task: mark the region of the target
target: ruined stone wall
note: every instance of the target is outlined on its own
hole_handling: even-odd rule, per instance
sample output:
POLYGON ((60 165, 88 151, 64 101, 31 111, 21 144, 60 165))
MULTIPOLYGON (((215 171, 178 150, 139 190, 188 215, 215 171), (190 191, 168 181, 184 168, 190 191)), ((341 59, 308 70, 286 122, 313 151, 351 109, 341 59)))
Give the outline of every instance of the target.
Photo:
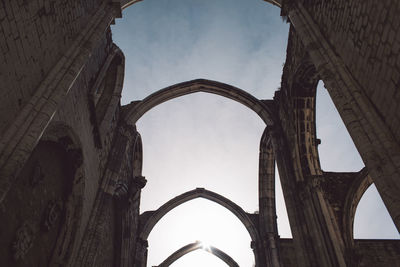
MULTIPOLYGON (((74 218, 64 219, 71 216, 68 211, 68 206, 81 205, 81 203, 70 202, 75 172, 73 161, 66 152, 64 147, 59 144, 51 142, 41 142, 35 149, 20 175, 14 187, 10 191, 2 205, 1 216, 8 219, 0 221, 0 261, 3 266, 46 266, 57 257, 58 253, 55 248, 63 237, 58 238, 59 233, 71 232, 72 229, 68 229, 69 224, 73 224, 74 218)), ((73 240, 75 236, 73 235, 68 239, 73 240)), ((70 254, 64 251, 59 254, 70 254)))
POLYGON ((295 73, 300 64, 302 58, 305 54, 304 48, 301 42, 297 36, 292 26, 290 28, 286 59, 283 71, 280 90, 275 93, 275 99, 278 103, 278 114, 281 123, 282 129, 291 151, 290 152, 291 156, 294 161, 297 159, 297 152, 296 148, 297 144, 294 107, 293 94, 292 86, 295 73))
POLYGON ((356 251, 358 255, 359 259, 359 267, 380 267, 397 266, 400 261, 400 240, 355 240, 356 251))
POLYGON ((286 61, 284 66, 282 78, 281 88, 278 94, 279 116, 282 127, 290 147, 293 160, 296 162, 295 167, 299 178, 303 179, 303 176, 320 174, 320 167, 319 158, 317 150, 317 142, 315 124, 315 99, 317 83, 319 79, 316 71, 302 43, 293 27, 290 27, 286 61))
POLYGON ((280 144, 276 145, 277 154, 282 154, 277 161, 280 172, 281 182, 290 221, 295 247, 295 251, 298 255, 297 262, 300 266, 345 266, 344 247, 336 218, 326 196, 319 186, 323 173, 320 166, 317 146, 319 142, 316 135, 315 109, 317 84, 320 78, 307 50, 295 27, 291 25, 289 36, 286 60, 283 71, 281 89, 277 93, 275 98, 279 111, 279 120, 282 130, 280 134, 282 140, 280 144), (281 149, 277 146, 286 146, 281 149))
MULTIPOLYGON (((89 100, 90 81, 96 78, 99 70, 102 66, 112 46, 111 33, 107 32, 90 59, 87 63, 75 82, 64 102, 59 108, 54 117, 51 123, 62 123, 68 125, 79 137, 82 147, 84 171, 86 175, 85 184, 85 198, 82 216, 82 225, 86 225, 95 199, 104 170, 110 145, 104 147, 100 150, 95 146, 95 142, 93 134, 93 126, 90 119, 89 100)), ((84 228, 82 228, 80 237, 83 235, 84 228)), ((115 129, 109 129, 112 133, 115 129)), ((103 133, 109 135, 110 133, 103 133)))
POLYGON ((279 248, 281 263, 283 267, 297 267, 299 266, 297 262, 294 244, 292 239, 286 239, 282 238, 280 239, 279 240, 279 248))
MULTIPOLYGON (((114 46, 112 42, 110 28, 103 35, 103 37, 93 52, 90 58, 81 71, 63 102, 59 107, 50 124, 44 134, 42 139, 46 140, 50 137, 54 136, 54 132, 58 132, 61 136, 68 136, 71 132, 81 154, 82 166, 80 170, 82 173, 81 178, 76 180, 82 185, 82 194, 78 196, 79 208, 80 213, 73 216, 78 216, 71 219, 79 221, 77 229, 73 229, 74 233, 74 243, 67 249, 63 248, 62 254, 74 252, 74 255, 69 254, 64 257, 76 257, 77 249, 80 245, 86 232, 90 216, 93 212, 94 203, 100 187, 108 157, 109 152, 111 148, 119 114, 119 103, 114 103, 108 112, 112 113, 112 121, 107 122, 108 127, 101 128, 101 134, 104 141, 101 147, 96 146, 96 142, 94 134, 94 126, 95 122, 91 120, 92 115, 89 106, 90 91, 92 86, 93 80, 97 79, 99 75, 99 71, 103 66, 114 46), (69 129, 70 133, 64 130, 69 129)), ((104 223, 101 231, 108 234, 103 234, 104 243, 108 245, 102 249, 101 257, 98 260, 100 266, 112 266, 113 256, 113 250, 114 208, 112 199, 104 202, 104 207, 102 215, 97 217, 103 219, 104 223)), ((2 255, 12 264, 14 263, 8 255, 10 245, 7 239, 7 243, 2 247, 6 249, 2 255)), ((31 264, 37 261, 37 257, 30 255, 33 253, 27 253, 27 262, 31 264)), ((41 213, 42 206, 38 207, 32 207, 32 213, 41 213)), ((46 166, 46 164, 53 165, 50 161, 46 163, 46 157, 41 158, 41 165, 46 166)), ((45 261, 51 256, 52 250, 47 251, 45 261)), ((24 204, 16 204, 15 210, 21 209, 24 204)), ((46 238, 44 234, 40 233, 35 239, 46 238)), ((47 266, 48 262, 42 261, 40 265, 47 266)), ((14 227, 19 227, 22 222, 17 222, 14 227)), ((26 201, 29 202, 31 198, 26 195, 26 201)), ((30 220, 30 218, 21 218, 21 220, 30 220)), ((45 186, 45 190, 50 191, 49 187, 45 186)), ((23 186, 17 185, 17 190, 23 186)), ((40 224, 40 221, 34 221, 34 223, 40 224)), ((3 93, 5 88, 3 86, 1 92, 3 93)), ((30 179, 31 173, 26 175, 30 179)), ((14 234, 15 230, 10 232, 10 234, 14 234)), ((11 198, 12 196, 13 189, 10 194, 11 198)), ((7 195, 6 201, 10 198, 7 195)), ((110 117, 108 113, 106 117, 110 117)))
POLYGON ((0 99, 0 135, 8 125, 29 100, 42 81, 71 45, 77 35, 90 19, 90 15, 102 1, 98 0, 69 0, 57 1, 53 0, 31 1, 4 0, 0 2, 0 78, 1 82, 0 99))
POLYGON ((328 0, 324 1, 314 0, 304 0, 304 5, 333 49, 341 58, 353 77, 361 86, 367 96, 390 129, 398 142, 400 142, 400 108, 398 104, 400 100, 400 49, 400 2, 396 0, 356 0, 352 1, 342 0, 328 0))
MULTIPOLYGON (((30 100, 39 86, 52 69, 56 66, 88 23, 92 15, 103 1, 99 0, 80 1, 82 0, 64 1, 45 0, 41 1, 22 1, 6 0, 0 2, 0 78, 1 82, 0 93, 0 136, 22 109, 30 100)), ((82 186, 83 193, 78 196, 79 212, 72 220, 79 220, 79 227, 75 227, 74 240, 68 249, 64 248, 63 257, 72 258, 77 256, 77 249, 84 238, 104 174, 115 131, 119 117, 119 102, 113 101, 105 116, 106 120, 102 128, 98 130, 103 138, 100 147, 96 142, 94 129, 97 122, 93 121, 93 112, 90 108, 90 90, 92 90, 94 80, 98 79, 101 70, 110 54, 115 50, 111 37, 111 32, 108 28, 94 45, 91 56, 80 71, 68 93, 63 99, 43 136, 46 140, 56 132, 62 132, 66 129, 70 130, 74 137, 82 158, 82 167, 78 170, 81 174, 77 180, 82 186), (75 255, 64 254, 72 249, 75 255)), ((102 266, 111 266, 113 259, 113 249, 114 209, 112 199, 104 204, 104 218, 112 218, 105 221, 103 231, 109 234, 104 236, 104 240, 108 245, 102 252, 102 258, 98 259, 102 266)), ((60 135, 68 136, 69 132, 65 132, 60 135)), ((47 263, 43 262, 39 264, 46 267, 47 263)), ((70 234, 66 232, 67 239, 70 234)), ((9 244, 6 248, 8 252, 9 244)))

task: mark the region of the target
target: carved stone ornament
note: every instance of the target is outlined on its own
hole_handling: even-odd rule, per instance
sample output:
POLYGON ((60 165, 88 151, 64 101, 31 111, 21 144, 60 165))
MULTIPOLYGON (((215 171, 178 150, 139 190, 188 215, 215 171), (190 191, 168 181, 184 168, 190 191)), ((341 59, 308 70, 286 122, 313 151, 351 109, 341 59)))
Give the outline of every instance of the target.
POLYGON ((13 256, 15 260, 23 259, 33 244, 35 233, 34 226, 29 222, 25 222, 16 232, 16 236, 14 241, 12 244, 13 256))
POLYGON ((31 175, 30 181, 30 185, 33 187, 35 187, 40 184, 43 183, 44 179, 44 175, 41 169, 40 163, 36 162, 31 175))
POLYGON ((52 200, 54 201, 49 201, 48 205, 45 211, 43 220, 42 227, 44 230, 49 231, 54 226, 61 215, 63 208, 63 204, 61 200, 55 200, 57 201, 52 200))

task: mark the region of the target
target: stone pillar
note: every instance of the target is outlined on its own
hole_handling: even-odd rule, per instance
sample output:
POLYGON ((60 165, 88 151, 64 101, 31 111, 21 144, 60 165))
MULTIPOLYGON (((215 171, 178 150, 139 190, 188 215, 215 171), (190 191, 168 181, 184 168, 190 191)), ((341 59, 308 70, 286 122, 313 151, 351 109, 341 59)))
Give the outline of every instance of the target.
POLYGON ((136 236, 131 233, 135 233, 135 216, 139 215, 138 207, 140 206, 134 202, 139 201, 141 190, 145 185, 147 181, 143 176, 134 177, 129 183, 118 183, 115 194, 116 221, 117 227, 116 241, 115 266, 118 267, 130 267, 134 264, 135 244, 136 236))
POLYGON ((275 267, 279 267, 280 265, 278 246, 279 234, 278 236, 275 196, 275 158, 272 146, 272 144, 268 128, 266 128, 261 139, 260 145, 259 166, 259 230, 263 245, 265 260, 268 266, 275 267))
POLYGON ((135 264, 134 267, 146 267, 147 263, 148 245, 148 241, 146 240, 138 239, 136 243, 135 264))
POLYGON ((273 145, 278 165, 282 187, 289 217, 299 266, 310 267, 342 267, 346 266, 344 257, 342 241, 337 236, 335 230, 334 220, 330 215, 327 209, 325 201, 318 186, 317 179, 309 176, 305 181, 297 181, 292 158, 286 141, 283 132, 279 126, 276 124, 272 130, 271 128, 273 145))
POLYGON ((354 78, 343 61, 335 52, 328 40, 324 37, 319 28, 303 5, 297 1, 290 4, 287 12, 290 20, 308 52, 334 103, 362 158, 396 226, 400 231, 400 146, 394 137, 384 119, 368 97, 365 91, 354 78))

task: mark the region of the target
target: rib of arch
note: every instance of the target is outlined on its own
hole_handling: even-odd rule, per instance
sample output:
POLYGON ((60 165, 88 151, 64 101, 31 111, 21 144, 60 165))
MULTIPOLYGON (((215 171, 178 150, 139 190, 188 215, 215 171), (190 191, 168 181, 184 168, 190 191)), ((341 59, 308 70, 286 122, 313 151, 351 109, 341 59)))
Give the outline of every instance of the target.
POLYGON ((243 90, 227 84, 215 81, 203 79, 196 79, 190 81, 179 83, 160 90, 152 94, 140 101, 132 102, 129 106, 125 117, 128 123, 133 125, 148 111, 154 107, 162 103, 175 98, 186 95, 198 92, 204 92, 219 95, 236 101, 246 106, 252 110, 268 125, 273 125, 274 118, 272 110, 264 103, 250 94, 243 90))
POLYGON ((239 267, 239 265, 233 260, 234 259, 221 250, 213 246, 205 247, 201 242, 197 241, 195 242, 187 245, 181 248, 172 254, 157 267, 167 267, 171 265, 171 264, 185 255, 196 250, 201 249, 217 257, 226 263, 228 266, 233 267, 239 267))

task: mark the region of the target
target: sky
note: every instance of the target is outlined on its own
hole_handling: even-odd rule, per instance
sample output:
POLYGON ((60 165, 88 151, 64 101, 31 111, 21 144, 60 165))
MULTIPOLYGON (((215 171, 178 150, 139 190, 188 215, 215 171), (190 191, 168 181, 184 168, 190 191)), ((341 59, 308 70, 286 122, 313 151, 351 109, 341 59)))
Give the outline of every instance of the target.
MULTIPOLYGON (((280 18, 278 8, 260 0, 220 0, 216 1, 194 0, 144 0, 124 10, 122 19, 118 19, 112 29, 114 42, 122 49, 126 58, 126 66, 122 104, 142 99, 150 94, 168 86, 193 79, 202 78, 223 82, 245 90, 260 99, 270 99, 279 87, 285 57, 289 25, 280 18)), ((142 192, 141 211, 154 210, 172 198, 200 186, 231 199, 246 211, 252 213, 258 210, 258 163, 259 143, 265 124, 255 113, 239 103, 216 95, 197 93, 168 101, 152 109, 138 121, 137 128, 142 137, 144 158, 143 163, 143 174, 148 182, 142 192)), ((208 243, 226 252, 241 266, 252 266, 254 258, 250 245, 250 236, 237 218, 229 211, 215 203, 202 199, 196 199, 179 206, 163 217, 150 234, 148 266, 158 265, 171 254, 183 246, 198 240, 208 243)), ((364 166, 326 90, 320 81, 317 92, 317 135, 322 141, 319 150, 322 169, 326 171, 358 171, 364 166)), ((355 238, 400 238, 375 188, 371 185, 360 202, 355 221, 355 238)), ((198 251, 187 254, 171 266, 226 266, 222 261, 208 253, 198 251)), ((282 238, 291 236, 280 185, 277 178, 277 209, 279 234, 282 238)))

